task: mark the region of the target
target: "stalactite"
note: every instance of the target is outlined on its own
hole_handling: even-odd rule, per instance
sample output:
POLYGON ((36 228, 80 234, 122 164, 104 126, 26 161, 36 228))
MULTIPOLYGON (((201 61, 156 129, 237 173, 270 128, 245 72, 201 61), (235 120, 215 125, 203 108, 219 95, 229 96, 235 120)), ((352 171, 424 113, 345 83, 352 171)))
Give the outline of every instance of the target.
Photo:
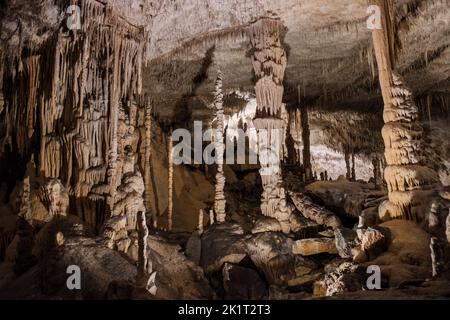
POLYGON ((252 62, 256 78, 255 88, 257 104, 256 117, 253 122, 258 133, 258 154, 261 167, 260 171, 263 187, 263 191, 261 203, 261 210, 263 215, 277 219, 282 227, 284 233, 291 232, 291 222, 292 208, 287 204, 285 191, 282 187, 282 178, 280 160, 282 158, 283 138, 285 130, 285 122, 282 117, 282 101, 284 89, 283 85, 284 73, 287 63, 286 53, 281 44, 280 33, 281 24, 279 20, 264 18, 251 25, 249 29, 250 42, 252 49, 252 62))
MULTIPOLYGON (((7 86, 16 89, 8 91, 7 120, 7 135, 17 137, 13 141, 14 147, 25 159, 29 159, 30 153, 35 153, 42 190, 42 201, 48 203, 59 202, 52 197, 51 185, 45 185, 49 181, 59 181, 58 188, 70 191, 70 209, 96 230, 116 212, 114 205, 124 202, 123 195, 116 199, 117 189, 121 183, 125 146, 130 138, 119 130, 120 114, 125 105, 127 112, 132 113, 133 103, 141 94, 142 80, 142 60, 145 53, 147 34, 142 28, 131 25, 105 4, 94 0, 80 1, 82 26, 80 31, 65 33, 62 26, 54 35, 49 37, 37 48, 27 48, 17 60, 7 66, 7 86), (39 140, 38 146, 31 149, 31 141, 39 140)), ((131 131, 137 126, 136 119, 131 116, 129 126, 131 131)), ((67 1, 61 1, 62 8, 66 8, 67 1)), ((50 204, 50 211, 60 210, 50 204)))
POLYGON ((346 148, 344 151, 344 155, 346 167, 346 176, 347 180, 350 180, 351 178, 351 169, 350 158, 350 154, 348 150, 346 148))
POLYGON ((216 124, 216 136, 214 140, 217 164, 217 168, 215 190, 214 209, 218 223, 225 222, 226 214, 225 208, 226 206, 226 201, 224 191, 225 181, 225 177, 223 169, 224 163, 224 153, 225 149, 224 140, 224 116, 223 103, 222 80, 222 74, 219 69, 215 85, 215 96, 214 101, 216 117, 215 116, 216 124))
POLYGON ((395 68, 395 55, 392 22, 392 1, 386 0, 372 0, 373 4, 377 5, 381 8, 382 28, 373 30, 372 34, 378 69, 379 79, 384 102, 384 111, 383 116, 385 124, 382 130, 385 147, 385 156, 387 164, 384 174, 389 193, 389 202, 382 208, 387 209, 387 216, 391 218, 401 218, 422 221, 429 205, 436 188, 439 184, 439 179, 436 173, 431 169, 426 167, 424 159, 421 153, 422 134, 423 130, 418 119, 418 109, 413 99, 411 90, 405 85, 401 76, 394 72, 395 68))
POLYGON ((168 218, 168 230, 171 231, 173 226, 173 155, 173 143, 170 135, 168 139, 167 138, 168 160, 168 214, 167 212, 168 218))

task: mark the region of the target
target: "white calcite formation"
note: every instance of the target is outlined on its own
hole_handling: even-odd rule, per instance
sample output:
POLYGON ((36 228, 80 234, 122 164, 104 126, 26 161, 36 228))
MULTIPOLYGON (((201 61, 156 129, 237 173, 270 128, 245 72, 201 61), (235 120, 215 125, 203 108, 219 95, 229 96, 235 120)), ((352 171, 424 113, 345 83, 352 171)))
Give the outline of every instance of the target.
POLYGON ((382 215, 386 218, 397 218, 408 219, 420 222, 424 220, 426 213, 429 209, 440 183, 437 173, 433 170, 427 167, 426 159, 423 155, 423 129, 419 119, 419 111, 414 101, 412 92, 405 84, 401 76, 395 72, 395 52, 393 3, 380 0, 372 0, 372 3, 381 9, 381 28, 372 30, 373 44, 377 62, 380 85, 384 103, 383 118, 385 123, 382 132, 385 148, 385 157, 387 165, 384 172, 385 179, 389 193, 389 201, 383 204, 382 215))
POLYGON ((286 200, 285 192, 282 186, 282 179, 280 163, 282 156, 283 138, 285 134, 286 123, 283 119, 283 111, 282 100, 284 89, 283 84, 284 72, 287 65, 286 53, 282 46, 280 37, 281 25, 279 20, 271 19, 261 19, 250 26, 249 33, 252 56, 252 62, 256 78, 256 83, 255 87, 257 104, 256 116, 253 122, 258 134, 258 154, 261 167, 260 171, 263 187, 263 192, 261 202, 261 210, 263 215, 277 219, 280 223, 283 231, 287 233, 291 231, 290 221, 292 210, 286 200))
POLYGON ((54 35, 37 44, 22 54, 10 57, 5 83, 10 87, 22 89, 12 91, 6 109, 6 137, 16 137, 10 142, 12 147, 27 160, 34 152, 37 168, 37 180, 40 185, 40 199, 51 215, 65 215, 69 209, 81 218, 87 227, 99 232, 106 220, 125 216, 127 230, 135 227, 135 215, 141 208, 143 188, 140 173, 134 169, 139 136, 137 128, 144 125, 143 104, 141 100, 142 78, 142 64, 147 36, 144 29, 130 24, 108 6, 99 1, 88 0, 80 2, 81 14, 81 30, 66 31, 64 23, 54 35))
POLYGON ((399 75, 393 73, 392 87, 390 88, 391 96, 391 103, 385 105, 384 116, 385 124, 382 133, 385 144, 385 156, 387 164, 384 173, 389 192, 389 203, 387 208, 390 218, 404 218, 422 222, 429 203, 428 199, 435 193, 435 189, 439 186, 439 178, 436 172, 425 166, 425 161, 421 150, 423 130, 418 120, 418 109, 413 100, 411 90, 405 86, 403 81, 399 75))
POLYGON ((226 201, 224 192, 225 182, 225 178, 223 166, 224 166, 224 154, 225 150, 224 137, 224 116, 223 103, 222 80, 222 75, 221 71, 218 71, 215 87, 215 91, 214 104, 216 116, 215 118, 216 122, 215 138, 214 139, 217 164, 216 182, 215 187, 214 210, 217 222, 224 222, 226 215, 225 209, 226 205, 226 201))

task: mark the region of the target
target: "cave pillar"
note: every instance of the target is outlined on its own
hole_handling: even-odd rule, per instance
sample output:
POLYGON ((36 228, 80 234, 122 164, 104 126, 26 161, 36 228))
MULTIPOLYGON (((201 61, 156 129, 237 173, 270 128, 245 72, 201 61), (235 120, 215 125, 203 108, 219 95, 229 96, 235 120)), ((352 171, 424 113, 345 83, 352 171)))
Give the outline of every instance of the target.
POLYGON ((303 152, 303 165, 304 167, 306 180, 308 181, 312 179, 312 167, 311 163, 310 140, 310 131, 309 124, 308 109, 306 105, 302 104, 301 103, 300 108, 301 126, 302 130, 303 152))
POLYGON ((216 181, 215 188, 214 211, 216 215, 216 219, 218 223, 225 222, 226 214, 225 208, 226 206, 226 201, 224 191, 225 181, 225 177, 223 168, 224 164, 224 153, 225 149, 224 140, 224 117, 223 102, 222 79, 222 74, 219 70, 218 73, 215 85, 215 94, 214 101, 216 120, 215 140, 214 138, 217 166, 216 181))
POLYGON ((168 139, 168 193, 168 230, 171 231, 173 227, 173 143, 171 138, 171 134, 168 139))
POLYGON ((346 176, 347 180, 350 180, 351 178, 351 171, 350 158, 350 154, 347 149, 348 148, 344 148, 344 155, 346 167, 346 176))
MULTIPOLYGON (((145 194, 145 202, 146 212, 151 212, 151 205, 150 200, 152 196, 151 187, 152 182, 151 161, 151 149, 152 127, 152 106, 149 100, 145 106, 145 118, 144 122, 145 130, 145 139, 144 144, 145 148, 144 153, 144 172, 145 194)), ((157 215, 155 209, 152 213, 153 226, 157 224, 157 215)))
POLYGON ((372 30, 373 45, 377 62, 379 78, 384 104, 383 116, 385 124, 382 130, 382 134, 385 146, 386 167, 384 173, 388 189, 389 201, 381 207, 384 211, 383 216, 389 218, 400 218, 418 221, 422 221, 424 218, 436 189, 440 184, 438 176, 435 171, 427 167, 422 152, 422 141, 423 129, 418 118, 419 114, 418 109, 414 101, 412 92, 405 84, 401 76, 395 72, 394 31, 392 26, 393 14, 393 5, 391 0, 371 0, 371 4, 379 7, 381 14, 381 28, 372 30))
POLYGON ((281 25, 279 20, 264 18, 251 25, 249 29, 249 33, 253 66, 256 78, 256 83, 255 87, 257 104, 257 110, 254 122, 258 137, 258 156, 261 167, 260 172, 263 188, 261 203, 261 210, 263 215, 277 219, 280 223, 284 232, 288 233, 290 229, 289 221, 292 212, 286 201, 285 191, 282 187, 282 178, 280 162, 282 154, 285 121, 282 116, 283 81, 287 60, 286 53, 281 43, 280 34, 281 25))

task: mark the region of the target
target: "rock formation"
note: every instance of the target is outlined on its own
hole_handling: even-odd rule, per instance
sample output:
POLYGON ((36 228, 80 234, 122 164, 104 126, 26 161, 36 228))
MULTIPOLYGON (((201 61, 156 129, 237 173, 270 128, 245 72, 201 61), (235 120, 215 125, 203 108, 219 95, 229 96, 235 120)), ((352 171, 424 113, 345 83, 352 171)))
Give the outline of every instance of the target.
POLYGON ((214 140, 217 165, 216 182, 215 189, 214 210, 217 222, 224 222, 226 215, 226 203, 224 191, 225 181, 225 177, 223 169, 224 163, 225 144, 224 143, 224 125, 222 79, 222 75, 221 71, 218 71, 215 87, 214 101, 215 113, 216 127, 214 140))
POLYGON ((283 83, 284 73, 287 63, 286 53, 281 44, 281 21, 270 19, 261 19, 250 26, 249 32, 252 54, 252 62, 257 81, 255 86, 257 105, 256 117, 253 121, 258 133, 258 154, 261 167, 260 173, 263 186, 261 205, 262 214, 266 216, 276 218, 280 223, 284 232, 288 233, 290 229, 289 221, 292 211, 286 200, 285 191, 282 186, 282 176, 280 162, 282 155, 283 135, 285 123, 282 119, 282 100, 284 88, 283 83))
POLYGON ((450 296, 450 154, 449 27, 450 7, 447 0, 296 1, 138 0, 1 0, 0 21, 0 299, 144 299, 246 299, 442 299, 450 296))
POLYGON ((405 86, 404 81, 400 75, 395 72, 395 60, 392 9, 392 1, 377 0, 371 2, 381 9, 381 28, 372 30, 374 48, 378 66, 379 79, 384 103, 384 109, 383 116, 385 124, 382 131, 385 147, 385 156, 387 164, 384 175, 389 191, 389 202, 387 208, 389 218, 401 218, 422 221, 430 203, 428 199, 433 196, 439 183, 438 175, 431 169, 427 167, 422 154, 423 129, 418 120, 418 108, 414 102, 411 90, 405 86))

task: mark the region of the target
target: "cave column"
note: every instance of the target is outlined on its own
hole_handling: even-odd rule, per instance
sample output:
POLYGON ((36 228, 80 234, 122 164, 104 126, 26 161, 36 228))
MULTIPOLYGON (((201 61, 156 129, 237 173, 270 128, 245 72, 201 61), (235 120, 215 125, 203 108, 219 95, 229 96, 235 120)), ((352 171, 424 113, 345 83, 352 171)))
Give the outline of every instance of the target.
POLYGON ((371 0, 370 4, 379 6, 381 14, 381 28, 372 30, 373 45, 377 62, 379 78, 384 104, 383 116, 385 124, 382 130, 382 134, 385 146, 385 156, 387 164, 384 175, 388 188, 389 201, 380 207, 380 214, 385 218, 400 218, 421 221, 427 211, 435 189, 440 182, 436 172, 425 166, 424 158, 421 153, 423 129, 418 119, 418 109, 413 100, 412 91, 405 85, 401 76, 395 73, 394 30, 392 26, 393 14, 393 3, 389 0, 371 0))
MULTIPOLYGON (((152 106, 149 100, 145 106, 145 118, 144 122, 145 128, 145 139, 144 143, 145 147, 144 154, 144 172, 145 194, 145 200, 146 212, 151 212, 151 205, 150 200, 152 195, 151 190, 152 177, 151 166, 151 149, 152 127, 152 106)), ((157 216, 156 210, 152 212, 152 220, 154 226, 158 225, 157 224, 157 216)))
POLYGON ((302 130, 303 152, 303 164, 305 172, 306 181, 312 180, 312 167, 311 163, 310 140, 310 131, 309 124, 308 109, 305 104, 300 104, 300 108, 301 126, 302 130))
POLYGON ((226 213, 225 209, 226 205, 226 201, 224 193, 225 179, 224 170, 223 172, 225 144, 224 143, 224 117, 223 102, 222 79, 222 74, 220 70, 218 73, 215 85, 215 94, 214 103, 216 116, 215 147, 217 164, 217 168, 215 190, 214 210, 217 222, 225 222, 226 213))
POLYGON ((280 223, 282 230, 286 233, 290 231, 289 220, 291 216, 291 208, 287 205, 285 192, 282 186, 282 177, 280 163, 282 153, 284 130, 285 123, 282 117, 283 80, 287 61, 286 53, 281 43, 280 30, 281 25, 279 20, 264 18, 251 25, 249 31, 253 66, 256 78, 256 83, 255 87, 257 104, 256 116, 254 122, 258 137, 258 156, 261 167, 260 171, 263 187, 263 192, 261 202, 261 210, 263 215, 277 219, 280 223))
POLYGON ((167 140, 168 148, 168 230, 172 232, 173 224, 173 143, 171 138, 173 134, 170 134, 167 140))

